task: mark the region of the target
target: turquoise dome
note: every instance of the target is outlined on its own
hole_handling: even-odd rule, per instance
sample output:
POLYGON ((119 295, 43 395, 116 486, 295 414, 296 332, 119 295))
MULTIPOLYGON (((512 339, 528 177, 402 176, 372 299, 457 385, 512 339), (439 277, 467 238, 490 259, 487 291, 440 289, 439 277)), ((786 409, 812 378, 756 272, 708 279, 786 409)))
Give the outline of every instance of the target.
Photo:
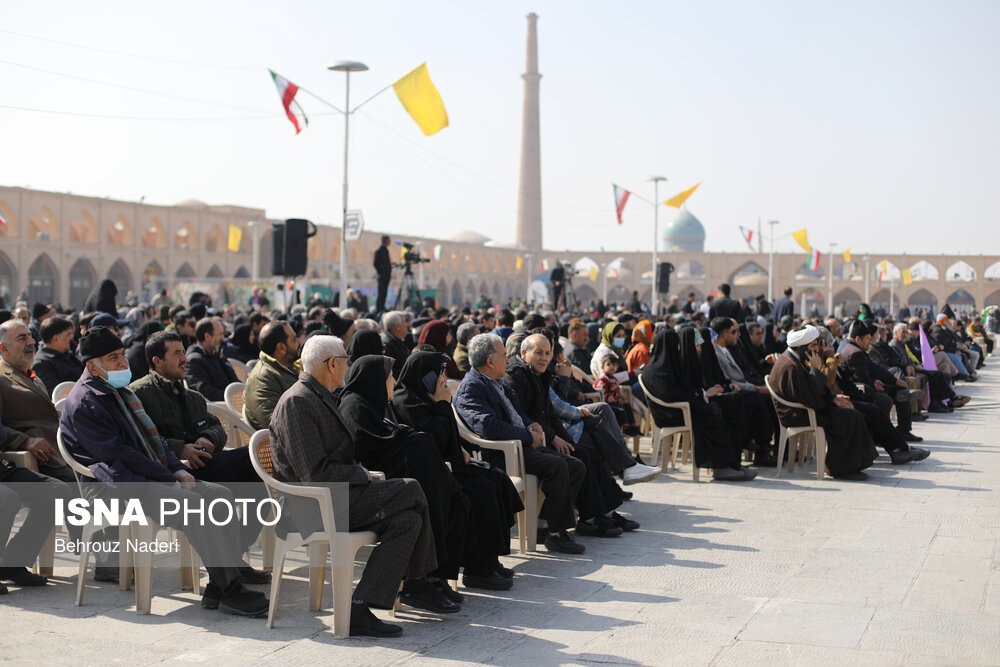
POLYGON ((673 221, 667 224, 663 231, 662 237, 663 241, 662 247, 667 252, 675 250, 687 252, 704 252, 705 231, 701 222, 683 206, 673 221))

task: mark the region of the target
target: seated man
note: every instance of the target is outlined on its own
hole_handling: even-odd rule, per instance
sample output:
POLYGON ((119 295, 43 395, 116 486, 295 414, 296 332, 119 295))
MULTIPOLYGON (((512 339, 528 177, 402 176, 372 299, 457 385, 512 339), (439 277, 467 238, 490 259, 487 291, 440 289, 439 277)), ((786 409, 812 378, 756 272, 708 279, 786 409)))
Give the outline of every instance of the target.
POLYGON ((972 399, 967 396, 959 396, 952 388, 947 375, 942 371, 925 369, 907 345, 910 338, 910 331, 906 323, 900 322, 894 326, 892 332, 893 338, 888 344, 891 351, 895 353, 895 366, 901 369, 907 375, 918 374, 927 378, 931 401, 929 412, 942 413, 949 412, 955 407, 962 407, 972 399))
MULTIPOLYGON (((175 501, 181 506, 199 506, 220 499, 233 505, 233 495, 223 486, 196 480, 162 439, 138 398, 126 386, 131 376, 122 341, 104 326, 89 330, 79 343, 85 371, 68 397, 60 419, 60 426, 66 446, 78 462, 90 469, 96 481, 84 485, 84 497, 93 498, 124 494, 139 498, 143 506, 160 507, 163 500, 175 501), (127 491, 115 483, 148 482, 127 491)), ((209 578, 201 603, 204 607, 242 616, 257 616, 267 613, 268 601, 263 594, 246 589, 241 582, 241 558, 239 530, 233 522, 219 525, 194 519, 187 521, 181 513, 163 517, 164 525, 182 530, 205 563, 209 578)))
MULTIPOLYGON (((392 609, 402 577, 421 579, 437 566, 426 499, 416 480, 402 478, 373 481, 365 468, 356 462, 352 437, 345 427, 338 412, 338 398, 333 392, 342 387, 347 369, 347 354, 339 338, 322 334, 305 341, 302 358, 304 371, 297 382, 281 396, 271 416, 272 453, 275 478, 284 482, 319 483, 344 483, 349 485, 349 529, 353 531, 370 530, 376 533, 380 542, 370 555, 352 599, 350 634, 383 637, 399 636, 402 632, 402 627, 385 623, 373 615, 369 608, 392 609)), ((298 512, 293 519, 305 522, 304 512, 298 512)))
POLYGON ((83 372, 83 366, 70 348, 73 337, 74 327, 72 321, 65 317, 56 316, 44 320, 39 328, 43 346, 36 353, 31 368, 41 380, 50 396, 57 385, 63 382, 75 382, 83 372))
POLYGON ((297 382, 298 375, 293 366, 299 355, 299 341, 290 325, 284 320, 267 323, 261 330, 259 360, 250 371, 243 394, 246 417, 249 424, 256 429, 268 428, 272 411, 281 395, 297 382))
POLYGON ((206 317, 198 322, 195 329, 196 343, 188 348, 186 354, 187 361, 186 376, 189 387, 212 401, 222 401, 226 387, 230 384, 239 381, 234 370, 227 359, 222 356, 221 351, 225 331, 220 319, 206 317))
MULTIPOLYGON (((206 398, 196 391, 184 389, 186 359, 180 335, 161 331, 152 335, 145 345, 149 373, 129 386, 139 399, 167 447, 180 459, 185 461, 195 479, 222 484, 229 483, 249 483, 259 487, 254 495, 258 500, 265 497, 266 489, 253 467, 247 447, 224 449, 228 436, 218 418, 208 412, 206 398)), ((240 546, 243 551, 254 542, 261 529, 261 524, 254 519, 241 528, 240 546)), ((259 584, 270 582, 270 574, 252 570, 248 565, 241 568, 243 583, 259 584)))
POLYGON ((568 328, 568 336, 569 342, 564 349, 564 353, 572 365, 586 372, 591 368, 592 355, 586 348, 588 337, 587 325, 579 319, 571 322, 568 328))
POLYGON ((59 416, 44 385, 31 368, 35 355, 35 342, 26 326, 17 318, 0 324, 0 419, 6 427, 6 437, 0 445, 4 451, 27 451, 34 455, 42 473, 68 483, 75 483, 75 476, 58 454, 56 435, 59 423, 59 416))
MULTIPOLYGON (((943 350, 958 371, 957 378, 972 382, 976 380, 978 376, 975 372, 975 365, 971 357, 967 357, 968 352, 967 345, 960 344, 960 340, 956 337, 952 323, 947 314, 939 313, 936 318, 936 323, 931 329, 929 337, 931 342, 943 350)), ((975 361, 979 361, 977 356, 975 361)))
POLYGON ((459 371, 463 374, 468 372, 471 368, 468 356, 468 344, 474 336, 479 333, 479 327, 473 322, 465 322, 459 326, 456 333, 457 342, 453 356, 454 362, 459 371))
POLYGON ((410 348, 404 340, 408 332, 406 323, 405 314, 399 311, 389 311, 383 315, 381 322, 383 332, 381 336, 385 350, 384 355, 394 358, 393 373, 394 377, 398 377, 403 366, 410 353, 410 348))
POLYGON ((491 440, 519 440, 522 444, 526 472, 539 477, 545 501, 538 515, 547 522, 549 533, 544 543, 548 549, 565 553, 584 553, 585 547, 575 541, 567 531, 575 525, 574 504, 586 475, 586 465, 570 456, 548 447, 542 426, 528 418, 521 410, 517 394, 510 386, 502 381, 506 374, 506 356, 501 338, 494 334, 479 334, 470 341, 469 352, 471 370, 463 379, 453 399, 456 410, 468 428, 482 437, 491 440))

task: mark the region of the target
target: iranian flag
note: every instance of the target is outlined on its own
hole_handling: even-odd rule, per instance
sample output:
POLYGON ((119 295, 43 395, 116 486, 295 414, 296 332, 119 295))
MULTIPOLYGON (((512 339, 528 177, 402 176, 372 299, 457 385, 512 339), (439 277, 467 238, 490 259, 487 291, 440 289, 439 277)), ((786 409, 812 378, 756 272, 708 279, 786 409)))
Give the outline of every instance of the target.
POLYGON ((433 256, 435 260, 440 261, 443 255, 443 246, 440 244, 434 246, 433 251, 433 256))
POLYGON ((631 193, 631 192, 614 184, 613 185, 613 189, 615 201, 617 221, 620 226, 622 223, 622 213, 631 193))
POLYGON ((294 99, 299 90, 297 86, 271 70, 269 71, 277 88, 283 107, 288 118, 293 125, 297 134, 308 125, 308 120, 304 112, 298 103, 294 99))
POLYGON ((7 224, 7 220, 2 210, 0 210, 0 226, 3 226, 7 224))
POLYGON ((810 255, 808 264, 810 271, 814 271, 819 270, 821 253, 815 249, 810 249, 810 255))
POLYGON ((740 231, 746 242, 751 250, 752 252, 754 249, 753 239, 755 236, 755 232, 742 226, 739 226, 740 231))
POLYGON ((546 272, 550 270, 551 268, 551 264, 549 260, 544 258, 541 262, 541 269, 546 272))

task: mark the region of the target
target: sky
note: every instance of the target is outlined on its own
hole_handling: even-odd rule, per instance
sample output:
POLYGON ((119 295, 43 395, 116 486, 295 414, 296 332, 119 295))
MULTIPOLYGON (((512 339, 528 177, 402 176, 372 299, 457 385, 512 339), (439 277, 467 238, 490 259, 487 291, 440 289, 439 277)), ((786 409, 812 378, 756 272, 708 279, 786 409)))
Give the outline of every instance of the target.
MULTIPOLYGON (((738 226, 756 229, 758 220, 777 220, 775 250, 797 251, 789 233, 804 228, 820 251, 884 252, 997 254, 989 239, 998 223, 994 183, 1000 181, 1000 3, 993 0, 804 2, 792 0, 606 3, 586 0, 489 3, 315 0, 163 3, 6 0, 0 5, 0 184, 166 205, 188 199, 261 208, 272 218, 301 217, 339 226, 343 173, 344 117, 301 91, 298 98, 311 123, 300 135, 285 118, 268 67, 342 109, 345 75, 325 68, 338 59, 362 60, 371 70, 351 76, 352 107, 424 62, 444 101, 452 125, 425 138, 389 88, 351 116, 349 208, 362 208, 368 230, 437 237, 471 228, 503 244, 515 238, 527 13, 538 13, 544 244, 548 250, 648 250, 654 232, 651 176, 661 175, 660 201, 701 181, 687 208, 706 226, 708 251, 746 251, 738 226), (615 218, 612 183, 634 191, 620 228, 615 218)), ((661 229, 677 213, 660 206, 661 229)))

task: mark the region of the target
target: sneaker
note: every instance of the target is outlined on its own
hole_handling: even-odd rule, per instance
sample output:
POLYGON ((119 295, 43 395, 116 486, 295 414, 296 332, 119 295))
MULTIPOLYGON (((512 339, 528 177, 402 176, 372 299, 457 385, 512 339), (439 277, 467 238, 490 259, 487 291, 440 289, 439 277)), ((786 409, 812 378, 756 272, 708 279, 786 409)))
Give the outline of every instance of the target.
POLYGON ((963 395, 959 395, 949 403, 952 408, 958 408, 962 407, 968 403, 971 399, 971 397, 963 395))
POLYGON ((248 565, 239 567, 239 583, 247 585, 258 585, 269 584, 271 581, 271 573, 261 570, 256 570, 248 565))
POLYGON ((586 548, 574 540, 567 531, 564 530, 555 535, 549 534, 546 538, 544 544, 549 551, 571 554, 581 554, 585 552, 586 548))
POLYGON ((383 638, 399 637, 403 631, 401 626, 385 623, 375 616, 365 603, 353 601, 351 607, 350 629, 349 636, 367 636, 383 638))
POLYGON ((618 537, 623 533, 622 529, 616 525, 612 519, 604 517, 599 517, 590 522, 581 520, 577 522, 576 531, 578 535, 598 537, 618 537))
POLYGON ((223 613, 247 617, 257 617, 267 614, 269 602, 266 596, 262 593, 248 589, 236 580, 222 595, 218 607, 219 611, 223 613))
POLYGON ((637 463, 624 470, 623 477, 623 481, 625 485, 629 485, 643 482, 651 480, 662 472, 661 468, 637 463))
POLYGON ((617 526, 626 532, 630 532, 636 530, 640 527, 639 523, 622 515, 617 512, 613 512, 611 517, 615 524, 617 526))
POLYGON ((0 580, 5 580, 13 583, 18 586, 26 587, 43 586, 47 584, 48 580, 46 577, 35 574, 23 567, 2 567, 0 570, 0 580))
POLYGON ((458 604, 464 603, 464 596, 451 588, 447 580, 442 578, 430 583, 446 597, 450 600, 458 604))
POLYGON ((510 590, 513 585, 512 579, 505 578, 496 572, 485 575, 479 575, 466 573, 463 577, 463 584, 469 588, 477 588, 489 590, 501 591, 510 590))
POLYGON ((201 601, 201 607, 208 609, 218 609, 222 596, 222 591, 218 585, 210 581, 205 587, 201 601))

